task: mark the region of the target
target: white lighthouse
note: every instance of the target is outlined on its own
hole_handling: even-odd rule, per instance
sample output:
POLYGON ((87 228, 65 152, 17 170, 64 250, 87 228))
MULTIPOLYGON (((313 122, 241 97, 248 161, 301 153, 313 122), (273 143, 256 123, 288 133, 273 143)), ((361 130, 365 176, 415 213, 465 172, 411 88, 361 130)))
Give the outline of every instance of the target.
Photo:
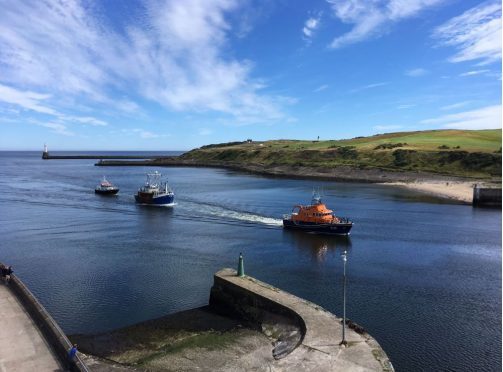
POLYGON ((47 145, 44 142, 44 147, 42 157, 44 159, 48 159, 49 157, 47 145))

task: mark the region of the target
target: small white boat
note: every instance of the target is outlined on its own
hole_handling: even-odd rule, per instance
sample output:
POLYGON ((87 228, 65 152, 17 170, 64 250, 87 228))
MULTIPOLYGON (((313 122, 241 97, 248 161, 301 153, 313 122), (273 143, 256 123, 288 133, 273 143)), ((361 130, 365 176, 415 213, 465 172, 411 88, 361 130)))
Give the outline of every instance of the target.
POLYGON ((118 193, 119 189, 119 188, 115 186, 104 177, 103 176, 103 180, 96 186, 95 191, 96 194, 109 195, 114 195, 118 193))

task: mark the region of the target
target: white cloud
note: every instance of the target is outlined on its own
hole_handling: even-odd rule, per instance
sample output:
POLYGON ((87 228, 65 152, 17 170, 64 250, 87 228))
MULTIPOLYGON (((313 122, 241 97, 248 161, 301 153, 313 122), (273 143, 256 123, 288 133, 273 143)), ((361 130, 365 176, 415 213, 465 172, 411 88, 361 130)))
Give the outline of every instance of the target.
MULTIPOLYGON (((115 101, 115 95, 126 95, 133 91, 144 99, 156 102, 170 110, 179 111, 214 111, 234 116, 237 120, 248 121, 251 116, 261 121, 274 121, 284 118, 283 107, 284 101, 275 96, 264 93, 264 84, 252 78, 253 62, 244 60, 238 60, 229 55, 227 35, 232 29, 226 15, 239 11, 238 0, 187 0, 182 2, 174 0, 152 0, 136 7, 135 23, 127 25, 122 34, 101 15, 100 2, 91 7, 76 0, 56 2, 48 0, 32 1, 20 0, 3 4, 0 22, 0 81, 16 86, 26 86, 49 92, 56 97, 81 97, 106 104, 115 101)), ((136 103, 126 100, 117 103, 117 108, 132 112, 138 108, 136 103)))
POLYGON ((426 69, 420 68, 414 68, 416 69, 407 70, 405 73, 405 75, 412 77, 418 77, 423 76, 428 74, 428 72, 426 69))
POLYGON ((453 46, 459 51, 449 59, 450 62, 459 62, 475 60, 480 60, 480 65, 484 65, 501 59, 502 36, 501 9, 501 1, 492 1, 483 3, 465 12, 459 16, 453 18, 441 26, 436 28, 432 37, 439 39, 442 45, 453 46))
POLYGON ((464 101, 456 103, 449 105, 443 106, 439 109, 444 110, 451 110, 463 107, 472 102, 470 101, 464 101))
POLYGON ((370 84, 360 87, 353 89, 348 92, 353 93, 354 93, 366 90, 371 89, 378 87, 384 86, 389 84, 389 82, 379 82, 381 83, 376 83, 370 84))
POLYGON ((30 122, 36 125, 51 129, 52 132, 58 134, 66 136, 74 136, 75 134, 67 129, 67 126, 61 123, 53 122, 46 122, 34 121, 32 120, 28 122, 30 122))
POLYGON ((316 30, 319 26, 320 22, 320 17, 314 18, 315 17, 311 17, 306 20, 306 21, 302 30, 304 36, 306 40, 310 40, 316 30))
POLYGON ((130 134, 137 134, 143 139, 151 139, 164 137, 168 137, 168 135, 164 134, 159 134, 139 128, 134 128, 136 129, 130 129, 122 130, 123 133, 130 134))
POLYGON ((331 6, 335 16, 342 22, 348 24, 352 24, 353 28, 348 32, 335 38, 330 45, 333 48, 338 48, 374 37, 378 36, 386 32, 386 27, 390 24, 417 15, 426 8, 430 7, 445 0, 327 0, 331 6))
POLYGON ((316 92, 314 93, 322 91, 328 88, 329 86, 325 84, 323 85, 322 85, 315 89, 313 92, 316 92))
POLYGON ((484 70, 476 70, 470 71, 463 73, 462 72, 459 76, 463 77, 470 76, 478 75, 488 73, 486 72, 490 72, 490 70, 486 69, 482 69, 484 70))
POLYGON ((212 130, 211 130, 207 128, 201 128, 198 133, 201 136, 207 136, 213 133, 212 130))
POLYGON ((396 108, 399 109, 407 109, 417 106, 413 104, 403 104, 401 105, 400 105, 396 108))
POLYGON ((61 119, 69 121, 75 121, 84 124, 95 126, 106 126, 109 124, 108 123, 102 120, 97 119, 93 117, 86 117, 66 116, 62 116, 61 119))
POLYGON ((377 125, 373 127, 374 130, 381 131, 396 130, 398 130, 404 127, 400 125, 377 125))
POLYGON ((444 115, 437 118, 434 118, 421 121, 422 124, 434 124, 443 128, 454 129, 470 129, 474 130, 479 129, 492 129, 501 128, 502 105, 495 105, 481 108, 476 110, 461 112, 454 114, 444 115))
POLYGON ((52 96, 48 94, 42 94, 30 91, 23 91, 4 85, 0 84, 0 101, 10 104, 18 106, 24 109, 31 110, 39 113, 58 116, 59 114, 56 110, 41 104, 52 96))

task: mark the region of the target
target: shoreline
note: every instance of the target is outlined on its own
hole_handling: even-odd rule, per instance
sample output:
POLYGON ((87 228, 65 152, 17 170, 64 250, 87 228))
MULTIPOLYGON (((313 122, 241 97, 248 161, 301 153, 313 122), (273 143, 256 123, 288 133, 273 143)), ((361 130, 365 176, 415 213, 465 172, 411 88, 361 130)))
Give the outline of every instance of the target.
POLYGON ((399 187, 436 197, 449 200, 460 202, 464 204, 472 204, 473 196, 473 189, 477 182, 469 181, 453 181, 449 182, 433 181, 416 181, 414 182, 399 182, 381 183, 384 185, 399 187))
POLYGON ((245 165, 233 163, 198 162, 173 158, 159 158, 154 160, 144 161, 111 161, 103 160, 94 165, 99 166, 157 166, 190 167, 207 167, 227 169, 270 177, 301 179, 311 179, 346 182, 371 183, 399 187, 418 192, 443 199, 459 202, 465 204, 471 204, 473 199, 473 188, 476 184, 483 185, 491 184, 501 186, 501 180, 491 180, 462 177, 450 175, 408 171, 393 171, 374 168, 366 168, 360 169, 348 166, 329 167, 306 167, 282 165, 272 166, 266 166, 258 164, 251 164, 245 165))

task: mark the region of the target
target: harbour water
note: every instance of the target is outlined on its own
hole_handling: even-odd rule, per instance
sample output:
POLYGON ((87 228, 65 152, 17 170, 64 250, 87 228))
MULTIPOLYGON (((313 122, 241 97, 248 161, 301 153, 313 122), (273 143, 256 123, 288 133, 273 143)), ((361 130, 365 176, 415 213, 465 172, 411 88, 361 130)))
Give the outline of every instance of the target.
MULTIPOLYGON (((239 253, 243 251, 246 273, 316 303, 337 314, 342 314, 342 251, 348 250, 347 316, 361 325, 378 340, 398 371, 500 371, 501 365, 501 209, 475 209, 470 206, 454 204, 401 189, 378 185, 269 178, 212 168, 95 167, 93 160, 42 160, 39 152, 1 152, 0 157, 0 261, 9 263, 68 334, 100 332, 206 304, 214 272, 223 267, 236 267, 239 253), (312 187, 321 187, 326 204, 339 215, 350 217, 355 223, 350 237, 328 237, 281 230, 281 216, 298 203, 309 203, 312 187), (145 172, 158 170, 167 176, 175 192, 177 205, 173 208, 154 208, 135 205, 133 195, 145 179, 145 172), (116 197, 94 195, 94 188, 104 175, 121 189, 116 197)), ((334 335, 334 342, 340 342, 340 335, 334 335)))

